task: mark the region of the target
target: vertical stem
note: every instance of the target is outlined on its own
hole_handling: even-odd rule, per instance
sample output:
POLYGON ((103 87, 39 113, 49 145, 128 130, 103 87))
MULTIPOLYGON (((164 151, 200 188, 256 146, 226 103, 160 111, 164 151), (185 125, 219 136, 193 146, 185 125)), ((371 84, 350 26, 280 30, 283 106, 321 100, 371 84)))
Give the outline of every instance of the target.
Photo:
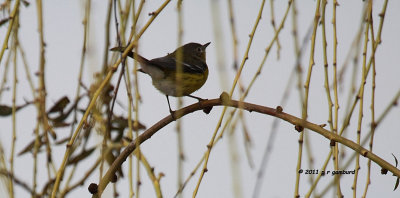
MULTIPOLYGON (((322 3, 322 16, 321 20, 322 28, 322 36, 323 52, 324 66, 325 82, 324 86, 325 86, 327 96, 328 104, 329 115, 328 116, 328 123, 332 132, 334 132, 332 110, 333 105, 332 101, 331 94, 329 79, 328 68, 327 51, 326 30, 326 22, 325 24, 326 18, 326 13, 325 13, 327 1, 323 0, 322 3)), ((337 158, 333 158, 335 164, 336 164, 337 158)), ((331 154, 335 147, 331 147, 332 150, 330 152, 331 154)), ((335 180, 336 179, 340 178, 336 175, 335 176, 335 180)), ((326 159, 326 162, 329 161, 330 157, 326 159)), ((340 187, 340 183, 338 182, 337 182, 339 187, 340 187)), ((335 170, 338 170, 336 166, 335 165, 335 170)), ((337 192, 340 192, 339 188, 337 192)), ((313 181, 310 183, 314 183, 313 181)), ((336 143, 335 146, 337 145, 336 143)))
POLYGON ((5 38, 3 42, 3 44, 0 53, 0 63, 1 61, 5 51, 8 47, 8 41, 11 34, 11 32, 13 28, 14 23, 16 19, 16 17, 19 12, 20 0, 16 0, 14 7, 10 15, 10 19, 11 17, 9 24, 5 38))
MULTIPOLYGON (((334 0, 333 5, 333 15, 332 19, 333 31, 333 77, 334 99, 335 100, 334 109, 333 132, 337 134, 338 132, 338 115, 339 103, 338 99, 337 74, 337 43, 338 45, 337 39, 336 18, 336 9, 338 5, 338 4, 337 0, 334 0)), ((337 143, 335 143, 334 150, 333 155, 334 153, 334 164, 335 170, 339 170, 339 148, 337 143)), ((340 179, 339 175, 335 175, 335 179, 337 188, 337 194, 338 198, 343 196, 341 192, 340 183, 340 179)))
MULTIPOLYGON (((376 85, 375 83, 376 71, 375 64, 375 60, 373 57, 372 62, 372 72, 371 101, 371 107, 370 105, 371 111, 371 125, 370 123, 371 131, 370 130, 371 138, 369 143, 370 151, 371 153, 373 149, 373 147, 375 130, 376 126, 375 117, 375 89, 376 85)), ((367 195, 368 188, 371 183, 371 159, 368 159, 367 166, 367 177, 363 196, 361 197, 365 198, 367 195)), ((373 50, 378 43, 375 42, 374 30, 373 25, 373 18, 371 17, 370 25, 371 43, 371 47, 373 50)), ((376 52, 372 51, 373 55, 376 52)))
MULTIPOLYGON (((270 0, 270 6, 271 20, 271 24, 273 27, 275 34, 277 31, 276 25, 275 21, 274 6, 274 0, 270 0)), ((277 57, 278 61, 280 59, 280 55, 281 45, 278 37, 277 39, 277 57)))
MULTIPOLYGON (((316 7, 314 19, 314 24, 312 36, 311 41, 311 46, 310 55, 309 66, 307 74, 306 81, 304 85, 305 90, 303 107, 302 108, 302 118, 303 120, 307 120, 308 109, 308 105, 309 89, 312 71, 313 66, 315 65, 314 57, 316 34, 318 25, 320 17, 320 0, 318 0, 316 4, 316 7)), ((301 168, 302 156, 304 136, 304 130, 300 133, 299 142, 299 150, 298 155, 297 166, 296 170, 300 170, 301 168)), ((296 181, 295 186, 294 197, 299 197, 300 173, 299 171, 296 171, 296 181)))
POLYGON ((19 18, 17 14, 16 16, 16 20, 17 20, 12 29, 13 29, 13 42, 12 46, 13 60, 13 82, 12 103, 12 138, 11 143, 10 164, 10 173, 11 177, 9 180, 9 187, 10 197, 13 198, 14 196, 14 182, 13 182, 15 175, 14 169, 15 145, 17 137, 16 130, 16 113, 17 107, 16 103, 17 93, 17 80, 18 82, 17 75, 17 43, 16 45, 18 30, 18 20, 19 18))
MULTIPOLYGON (((183 144, 182 121, 183 120, 179 119, 176 122, 177 143, 178 147, 177 178, 177 190, 183 183, 183 171, 184 169, 183 164, 185 157, 183 144)), ((178 47, 182 45, 183 41, 184 30, 183 27, 183 13, 182 8, 183 0, 178 0, 177 3, 177 24, 178 32, 177 43, 178 47)), ((177 66, 177 70, 176 79, 177 85, 178 85, 182 84, 182 81, 183 65, 181 64, 183 59, 183 52, 184 51, 181 50, 177 51, 177 60, 179 60, 177 66)), ((177 101, 178 105, 177 109, 178 108, 181 108, 183 104, 182 98, 180 96, 177 101)), ((179 95, 181 95, 182 91, 181 86, 176 86, 179 95)), ((183 193, 182 192, 179 196, 179 197, 183 197, 183 193)))
MULTIPOLYGON (((231 127, 231 131, 228 136, 228 140, 231 172, 231 176, 233 193, 236 198, 243 197, 242 188, 241 189, 242 184, 241 173, 237 147, 236 149, 237 142, 235 133, 236 125, 240 117, 244 124, 245 121, 242 113, 239 113, 238 119, 233 122, 231 127)), ((220 83, 223 90, 226 90, 228 86, 226 82, 225 74, 226 66, 224 56, 224 50, 221 50, 222 45, 220 44, 223 39, 218 39, 222 36, 221 25, 220 12, 217 11, 220 10, 219 3, 216 1, 212 1, 212 14, 214 19, 213 22, 214 37, 216 38, 217 42, 217 54, 216 52, 217 60, 217 64, 220 68, 218 70, 220 83)), ((236 71, 238 68, 238 41, 235 22, 233 3, 232 0, 227 0, 229 15, 229 21, 232 39, 233 67, 236 71)), ((240 95, 243 96, 244 86, 242 80, 239 80, 239 85, 240 95)), ((232 110, 229 118, 230 120, 236 111, 237 110, 232 110)), ((224 130, 229 123, 227 120, 222 131, 224 130)), ((219 134, 222 135, 223 131, 219 134)), ((247 148, 247 146, 244 147, 247 148)))
MULTIPOLYGON (((368 1, 368 10, 366 18, 366 25, 364 37, 364 46, 363 55, 362 72, 362 76, 359 93, 357 97, 359 98, 359 114, 357 130, 357 144, 360 144, 361 133, 362 127, 363 112, 364 94, 364 88, 366 83, 367 67, 367 56, 368 46, 369 36, 368 32, 371 24, 370 24, 372 16, 372 0, 368 1)), ((355 198, 356 197, 357 189, 358 173, 359 174, 360 165, 359 161, 360 155, 357 155, 356 158, 355 171, 353 183, 352 187, 353 193, 353 197, 355 198)), ((372 53, 371 58, 373 55, 372 53)))
MULTIPOLYGON (((135 130, 136 139, 138 137, 139 113, 139 107, 138 103, 139 97, 138 98, 137 71, 137 63, 135 60, 134 65, 133 72, 135 80, 134 87, 135 85, 135 97, 134 114, 135 118, 133 127, 135 130)), ((132 105, 133 101, 130 84, 131 83, 130 76, 130 71, 128 68, 126 73, 127 79, 127 84, 129 85, 128 90, 128 100, 129 98, 128 114, 129 128, 128 137, 132 139, 133 137, 133 133, 131 121, 130 121, 132 117, 132 105)), ((128 160, 129 162, 128 172, 129 188, 129 198, 132 198, 134 195, 133 169, 133 158, 131 155, 128 160)), ((136 21, 136 10, 135 12, 136 5, 134 0, 132 2, 131 10, 132 8, 132 21, 136 21)), ((132 32, 131 30, 132 35, 136 35, 136 24, 135 22, 132 26, 132 32)), ((125 36, 121 37, 125 39, 125 36)))
MULTIPOLYGON (((103 66, 102 75, 106 75, 108 67, 108 58, 107 54, 108 54, 110 31, 110 23, 112 15, 112 4, 113 0, 109 0, 108 3, 107 15, 105 29, 105 50, 103 62, 103 66)), ((103 139, 101 147, 101 153, 102 159, 100 164, 99 175, 99 181, 103 177, 104 161, 106 159, 107 147, 107 137, 108 129, 106 129, 103 135, 103 139)), ((109 119, 111 119, 110 116, 109 119)))

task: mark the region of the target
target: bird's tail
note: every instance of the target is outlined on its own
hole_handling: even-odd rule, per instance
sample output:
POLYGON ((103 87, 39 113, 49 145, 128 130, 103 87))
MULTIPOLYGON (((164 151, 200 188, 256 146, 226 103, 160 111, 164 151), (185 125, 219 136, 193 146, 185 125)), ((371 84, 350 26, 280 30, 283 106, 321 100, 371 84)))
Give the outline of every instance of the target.
MULTIPOLYGON (((149 60, 145 58, 138 54, 131 51, 128 54, 128 56, 134 59, 140 63, 142 64, 146 64, 147 65, 149 61, 149 60)), ((127 47, 113 47, 115 48, 111 48, 110 51, 115 51, 124 52, 126 48, 127 47)))

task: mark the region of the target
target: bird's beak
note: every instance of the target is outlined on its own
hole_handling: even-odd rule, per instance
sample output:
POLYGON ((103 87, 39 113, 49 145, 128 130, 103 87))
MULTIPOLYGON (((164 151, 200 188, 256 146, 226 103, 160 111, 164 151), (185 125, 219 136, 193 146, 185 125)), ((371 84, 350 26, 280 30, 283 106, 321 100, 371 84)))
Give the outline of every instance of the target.
POLYGON ((204 49, 212 42, 207 42, 209 43, 204 44, 202 47, 204 49))

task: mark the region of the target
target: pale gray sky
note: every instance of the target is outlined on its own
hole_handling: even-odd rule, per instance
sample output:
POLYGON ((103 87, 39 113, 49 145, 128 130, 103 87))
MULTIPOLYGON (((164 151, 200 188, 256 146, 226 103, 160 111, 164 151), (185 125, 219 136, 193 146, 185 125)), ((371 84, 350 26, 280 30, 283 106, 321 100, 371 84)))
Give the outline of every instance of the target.
MULTIPOLYGON (((49 106, 64 94, 73 99, 76 90, 83 34, 83 1, 44 1, 44 22, 46 46, 46 78, 49 106)), ((234 75, 231 37, 226 1, 215 1, 220 5, 221 31, 222 37, 217 41, 214 36, 211 9, 211 1, 183 1, 184 25, 183 43, 194 42, 202 43, 211 42, 207 50, 207 61, 210 72, 208 82, 194 95, 204 98, 217 98, 222 90, 218 73, 222 72, 230 90, 234 75), (222 44, 224 64, 227 70, 218 72, 216 47, 217 43, 222 44)), ((400 47, 399 1, 390 1, 386 14, 381 43, 376 53, 376 116, 380 115, 389 102, 400 88, 398 58, 400 47)), ((292 18, 290 12, 286 23, 279 37, 282 48, 280 52, 280 60, 277 60, 276 46, 273 47, 262 72, 246 101, 270 107, 281 105, 281 98, 296 60, 293 49, 292 18)), ((262 186, 260 197, 293 197, 298 147, 298 134, 291 125, 282 121, 277 131, 273 149, 262 186)), ((171 197, 177 192, 177 151, 175 122, 163 129, 142 145, 142 150, 157 173, 162 172, 166 175, 160 180, 164 197, 171 197)), ((263 152, 269 136, 273 117, 245 112, 246 120, 252 140, 251 154, 256 166, 251 170, 244 153, 243 138, 240 124, 236 133, 236 140, 240 163, 241 190, 243 197, 251 197, 263 152)), ((209 116, 199 111, 182 119, 185 155, 184 172, 186 179, 203 154, 215 128, 222 109, 218 107, 213 109, 209 116)), ((152 24, 140 40, 140 52, 144 57, 153 58, 166 55, 177 47, 177 21, 176 2, 171 2, 152 24)), ((222 141, 214 147, 209 163, 207 172, 203 180, 197 197, 234 197, 233 193, 230 154, 227 134, 222 141)), ((90 45, 83 78, 87 86, 92 82, 93 73, 101 69, 104 44, 104 32, 107 1, 92 1, 90 45)), ((361 22, 362 1, 341 1, 337 8, 338 66, 340 70, 361 22)), ((327 123, 328 108, 324 86, 321 34, 321 26, 318 27, 315 58, 316 64, 313 70, 309 104, 309 121, 319 124, 327 123)), ((269 1, 267 1, 242 75, 244 84, 247 86, 258 67, 274 33, 270 21, 269 1)), ((143 74, 139 74, 139 84, 143 102, 140 107, 140 120, 148 127, 169 114, 164 96, 151 85, 151 79, 143 74)), ((400 136, 398 132, 400 111, 395 107, 377 131, 374 147, 374 153, 391 163, 395 163, 391 153, 399 158, 398 141, 400 136)), ((36 72, 38 67, 38 43, 36 6, 33 1, 29 7, 21 7, 21 28, 20 33, 21 43, 25 49, 32 72, 36 72)), ((234 5, 239 46, 239 63, 243 57, 261 2, 234 0, 234 5)), ((396 197, 400 195, 399 190, 393 192, 395 180, 390 173, 385 176, 380 174, 380 167, 372 164, 372 183, 369 189, 368 197, 376 197, 381 194, 387 197, 396 197)), ((17 114, 18 131, 17 152, 33 139, 33 132, 36 116, 34 107, 28 107, 17 114)), ((302 41, 313 19, 316 1, 297 1, 299 37, 302 41)), ((328 140, 309 130, 315 169, 320 169, 330 149, 328 140)), ((27 184, 32 182, 31 154, 16 158, 16 176, 26 179, 27 184)), ((11 139, 11 117, 0 117, 0 140, 8 158, 11 139)), ((344 83, 339 92, 340 98, 339 126, 341 127, 346 107, 352 67, 348 67, 344 83)), ((283 108, 285 112, 301 117, 301 108, 298 91, 293 87, 288 102, 283 108)), ((369 132, 370 114, 371 75, 366 84, 363 127, 363 133, 369 132)), ((23 103, 23 98, 32 98, 28 85, 24 78, 25 74, 21 63, 18 68, 20 79, 17 103, 23 103)), ((332 67, 332 1, 327 6, 327 23, 328 55, 329 66, 332 67)), ((139 21, 139 29, 150 19, 147 13, 155 11, 163 1, 146 1, 143 13, 139 21)), ((71 193, 68 197, 90 197, 87 187, 92 182, 98 183, 98 173, 86 180, 85 185, 71 193)), ((142 181, 141 192, 142 197, 155 197, 155 193, 146 173, 142 170, 142 181)), ((365 158, 361 157, 361 168, 359 178, 357 196, 361 196, 364 189, 367 167, 365 158)), ((274 1, 276 24, 279 25, 287 5, 287 1, 274 1)), ((352 175, 343 176, 342 189, 345 197, 351 196, 352 175)), ((183 198, 191 196, 199 177, 199 171, 186 187, 183 198)), ((377 0, 374 4, 374 30, 377 31, 379 22, 378 14, 382 7, 382 2, 377 0)), ((346 136, 354 141, 358 116, 354 116, 346 136)), ((300 194, 302 198, 309 189, 308 177, 303 174, 301 179, 300 194)), ((65 147, 61 146, 52 153, 58 169, 65 147)), ((118 191, 122 197, 127 197, 128 191, 127 180, 118 183, 118 191)), ((304 71, 308 68, 310 43, 309 41, 302 60, 304 71)), ((11 91, 5 93, 1 99, 0 104, 11 104, 11 91)), ((84 173, 92 163, 88 162, 77 167, 79 172, 84 173)), ((127 102, 123 85, 118 97, 120 101, 127 102)), ((16 197, 24 197, 29 195, 17 186, 16 197)), ((328 175, 322 178, 320 187, 331 181, 332 176, 328 175)), ((117 114, 127 115, 127 111, 116 105, 117 114)), ((311 168, 304 154, 302 169, 311 168)), ((0 38, 4 38, 6 26, 1 26, 0 31, 0 38)), ((190 98, 184 98, 185 105, 197 102, 190 98)), ((112 24, 113 41, 110 46, 115 46, 115 30, 112 24)), ((47 174, 44 169, 38 172, 47 181, 47 174)), ((4 57, 0 66, 1 77, 4 71, 4 57)), ((46 156, 42 155, 40 164, 44 166, 46 156)), ((172 105, 175 110, 177 99, 172 99, 172 105)), ((334 170, 331 162, 326 170, 334 170)), ((346 150, 347 157, 352 154, 352 150, 346 150)), ((113 197, 109 192, 103 197, 113 197)), ((8 79, 12 80, 11 69, 8 79)), ((358 105, 354 114, 358 115, 358 105)), ((65 134, 69 134, 69 129, 65 129, 65 134)), ((355 169, 353 165, 346 170, 355 169)), ((315 192, 319 192, 324 188, 319 188, 315 192)), ((331 191, 327 196, 334 196, 331 191)))

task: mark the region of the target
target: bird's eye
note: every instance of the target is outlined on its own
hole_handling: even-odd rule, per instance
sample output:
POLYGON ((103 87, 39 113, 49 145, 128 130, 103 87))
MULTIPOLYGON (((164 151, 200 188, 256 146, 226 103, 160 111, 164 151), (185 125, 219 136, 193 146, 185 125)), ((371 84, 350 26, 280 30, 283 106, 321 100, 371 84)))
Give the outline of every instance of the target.
POLYGON ((202 50, 200 47, 198 48, 197 49, 198 52, 202 52, 202 50))

